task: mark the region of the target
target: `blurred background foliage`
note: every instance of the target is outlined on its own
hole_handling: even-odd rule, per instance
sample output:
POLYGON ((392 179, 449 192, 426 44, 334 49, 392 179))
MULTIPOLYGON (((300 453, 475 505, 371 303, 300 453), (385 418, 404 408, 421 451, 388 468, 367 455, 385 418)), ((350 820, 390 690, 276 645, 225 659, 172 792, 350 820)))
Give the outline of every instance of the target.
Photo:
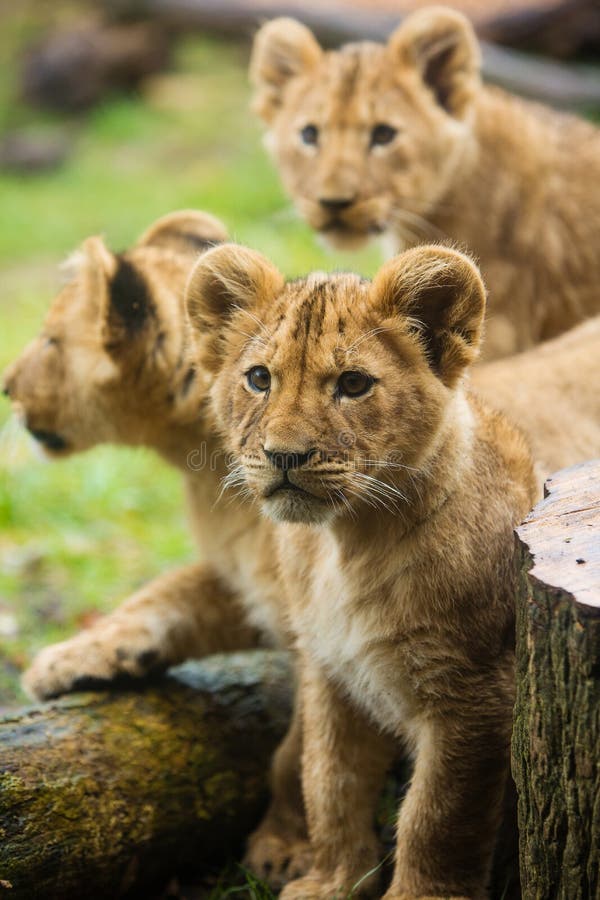
MULTIPOLYGON (((210 211, 223 219, 236 239, 261 250, 291 276, 316 268, 354 268, 370 275, 380 258, 377 250, 342 258, 320 250, 310 230, 295 216, 261 145, 260 127, 250 112, 246 74, 248 46, 197 35, 177 40, 168 71, 147 78, 135 93, 109 95, 85 114, 69 115, 35 110, 18 99, 22 50, 56 25, 67 25, 82 13, 77 4, 26 1, 0 9, 0 132, 69 147, 62 164, 36 172, 0 171, 0 370, 13 360, 39 329, 45 311, 61 284, 57 266, 87 235, 101 233, 116 251, 127 246, 156 218, 176 208, 195 207, 210 211)), ((179 475, 148 451, 102 447, 62 462, 48 463, 36 457, 29 440, 10 415, 9 403, 0 397, 0 707, 24 701, 18 682, 19 673, 36 650, 85 626, 156 574, 193 557, 193 545, 186 529, 179 475)))

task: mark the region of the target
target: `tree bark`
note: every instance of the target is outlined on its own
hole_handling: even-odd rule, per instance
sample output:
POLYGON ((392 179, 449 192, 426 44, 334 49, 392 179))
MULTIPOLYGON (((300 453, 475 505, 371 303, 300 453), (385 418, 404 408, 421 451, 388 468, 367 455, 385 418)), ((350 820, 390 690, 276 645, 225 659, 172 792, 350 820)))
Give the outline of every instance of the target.
POLYGON ((564 470, 547 481, 545 498, 516 531, 521 578, 517 617, 517 696, 513 742, 513 769, 519 795, 520 861, 523 900, 558 898, 585 900, 600 897, 600 462, 595 461, 564 470))
POLYGON ((270 756, 287 728, 292 690, 290 668, 283 653, 257 651, 216 657, 178 667, 156 682, 137 689, 73 695, 0 719, 0 897, 15 900, 44 897, 54 900, 91 900, 149 894, 176 873, 197 870, 237 849, 258 820, 265 802, 270 756))

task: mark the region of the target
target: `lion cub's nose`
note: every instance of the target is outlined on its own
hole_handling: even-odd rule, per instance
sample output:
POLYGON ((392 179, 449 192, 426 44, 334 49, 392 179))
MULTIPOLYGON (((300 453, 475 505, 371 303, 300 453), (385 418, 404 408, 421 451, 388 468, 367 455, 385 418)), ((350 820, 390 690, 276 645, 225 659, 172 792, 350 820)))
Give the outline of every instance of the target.
POLYGON ((313 448, 307 452, 301 452, 277 449, 271 450, 264 448, 265 455, 270 462, 279 469, 286 471, 301 467, 307 463, 314 452, 313 448))
POLYGON ((355 197, 349 198, 320 198, 319 201, 322 207, 326 210, 332 212, 340 212, 349 207, 353 204, 355 197))

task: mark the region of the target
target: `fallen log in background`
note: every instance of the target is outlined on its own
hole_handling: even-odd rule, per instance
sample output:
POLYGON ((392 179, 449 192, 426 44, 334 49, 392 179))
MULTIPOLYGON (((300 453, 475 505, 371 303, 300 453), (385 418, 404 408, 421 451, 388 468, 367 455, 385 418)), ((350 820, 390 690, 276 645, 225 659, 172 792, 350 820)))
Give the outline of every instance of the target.
POLYGON ((163 882, 180 871, 196 870, 236 850, 256 822, 265 804, 270 756, 287 728, 291 694, 291 674, 284 654, 263 651, 214 657, 176 668, 152 685, 137 689, 73 695, 0 719, 0 898, 75 900, 141 895, 147 898, 150 886, 158 893, 163 882))
MULTIPOLYGON (((323 4, 275 0, 261 0, 260 4, 245 0, 102 0, 101 6, 110 16, 150 18, 168 28, 183 31, 194 29, 250 38, 262 22, 275 16, 288 15, 298 18, 314 31, 320 41, 327 45, 356 40, 384 41, 403 18, 402 13, 392 14, 371 8, 363 9, 338 3, 323 4)), ((541 59, 484 42, 482 44, 484 77, 489 81, 528 97, 557 106, 600 106, 600 79, 596 70, 591 67, 576 67, 541 59)))
POLYGON ((517 625, 517 697, 513 743, 513 772, 519 794, 520 860, 523 900, 549 900, 553 898, 588 900, 600 897, 600 460, 561 471, 547 482, 548 496, 533 511, 518 530, 517 544, 522 570, 517 625))
POLYGON ((522 8, 488 17, 479 30, 482 36, 494 42, 527 51, 541 53, 564 59, 572 58, 582 54, 591 56, 600 53, 600 5, 597 0, 560 0, 531 6, 524 0, 522 8))

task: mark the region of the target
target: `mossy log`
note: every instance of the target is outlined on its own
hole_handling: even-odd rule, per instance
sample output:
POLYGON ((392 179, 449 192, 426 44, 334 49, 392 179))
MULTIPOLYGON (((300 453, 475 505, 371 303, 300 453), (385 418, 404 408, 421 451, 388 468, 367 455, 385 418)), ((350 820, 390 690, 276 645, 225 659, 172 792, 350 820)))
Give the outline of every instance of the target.
POLYGON ((197 870, 237 849, 258 818, 265 803, 270 756, 287 728, 291 694, 291 673, 284 654, 258 651, 214 657, 175 668, 152 684, 110 692, 77 694, 9 715, 0 720, 0 898, 74 900, 141 895, 147 897, 150 886, 157 892, 170 875, 197 870))
POLYGON ((517 619, 517 697, 513 743, 513 769, 519 795, 520 861, 523 900, 559 898, 566 900, 590 900, 600 897, 600 460, 564 470, 547 481, 546 496, 518 530, 518 553, 522 570, 517 619))

